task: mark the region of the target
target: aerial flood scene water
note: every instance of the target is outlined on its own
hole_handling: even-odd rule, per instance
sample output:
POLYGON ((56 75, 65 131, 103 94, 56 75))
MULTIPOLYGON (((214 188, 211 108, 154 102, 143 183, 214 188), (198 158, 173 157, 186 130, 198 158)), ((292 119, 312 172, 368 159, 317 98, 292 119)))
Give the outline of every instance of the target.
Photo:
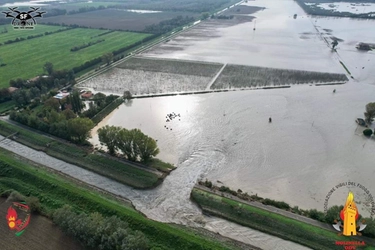
MULTIPOLYGON (((215 20, 203 23, 181 34, 170 41, 143 53, 143 57, 167 58, 290 69, 337 73, 346 73, 340 62, 344 62, 355 78, 343 85, 331 86, 293 85, 288 89, 256 90, 237 91, 199 95, 160 97, 148 99, 133 99, 131 103, 121 106, 97 126, 113 125, 140 129, 157 140, 161 152, 159 158, 177 165, 177 169, 165 181, 160 188, 152 191, 140 192, 138 196, 130 196, 136 207, 151 218, 182 223, 187 223, 186 219, 194 221, 199 211, 188 201, 189 193, 197 178, 207 179, 268 198, 285 201, 295 207, 323 209, 325 197, 331 188, 344 181, 352 181, 361 184, 371 190, 375 189, 373 178, 375 172, 373 168, 375 143, 362 136, 363 129, 353 121, 363 114, 364 105, 371 101, 375 93, 374 82, 375 53, 356 50, 355 43, 373 41, 375 37, 374 21, 343 18, 315 17, 307 16, 294 1, 250 1, 242 5, 266 7, 252 14, 256 18, 251 22, 223 24, 215 20), (336 53, 331 51, 330 36, 341 39, 336 53), (181 119, 166 123, 166 114, 173 112, 181 114, 181 119), (267 122, 270 115, 273 120, 272 124, 267 122), (174 130, 165 129, 166 125, 174 130), (297 18, 292 17, 296 12, 297 18)), ((246 236, 255 233, 204 217, 205 227, 231 237, 247 241, 264 249, 301 249, 301 246, 294 246, 269 238, 266 242, 246 236)), ((363 205, 361 209, 368 209, 368 197, 358 188, 356 195, 363 205)), ((339 194, 329 201, 340 205, 339 194)), ((94 130, 92 142, 99 144, 94 130)), ((344 194, 348 190, 338 190, 344 194)))
MULTIPOLYGON (((327 195, 332 188, 343 182, 353 182, 363 186, 375 195, 375 140, 362 135, 364 128, 354 121, 363 115, 367 103, 374 102, 375 90, 375 51, 359 51, 355 45, 361 42, 375 43, 375 20, 315 16, 307 15, 296 2, 291 0, 257 0, 242 2, 239 6, 245 10, 244 16, 231 20, 209 19, 189 28, 159 45, 146 49, 133 60, 138 63, 144 60, 157 64, 163 60, 171 64, 183 62, 188 69, 179 71, 166 68, 159 72, 136 69, 125 63, 100 75, 88 79, 79 84, 80 88, 108 94, 120 94, 129 89, 134 97, 114 110, 92 129, 90 142, 97 148, 101 148, 97 131, 108 124, 129 129, 137 128, 157 141, 160 152, 158 158, 176 167, 157 188, 146 190, 135 189, 83 169, 78 170, 72 165, 35 151, 17 143, 8 141, 0 146, 43 164, 47 164, 53 168, 83 181, 130 200, 136 209, 152 220, 204 228, 229 238, 267 250, 311 249, 304 246, 242 226, 217 217, 204 215, 199 207, 190 200, 190 194, 198 180, 209 180, 215 185, 222 185, 254 195, 288 203, 293 207, 323 211, 327 195), (255 78, 242 85, 238 85, 242 78, 231 78, 229 69, 238 72, 245 72, 247 67, 261 67, 269 70, 282 69, 282 77, 292 70, 311 71, 313 80, 299 83, 286 80, 274 81, 268 85, 255 78), (332 74, 332 79, 325 85, 320 79, 329 75, 313 75, 317 72, 332 74), (331 49, 333 40, 339 41, 335 51, 331 49), (175 119, 167 118, 170 113, 177 114, 175 119), (190 73, 198 72, 200 67, 204 67, 205 73, 190 73), (214 93, 216 89, 226 90, 214 93)), ((349 189, 354 193, 358 208, 364 216, 371 216, 372 201, 362 188, 345 186, 336 190, 331 196, 328 205, 343 205, 349 189)))

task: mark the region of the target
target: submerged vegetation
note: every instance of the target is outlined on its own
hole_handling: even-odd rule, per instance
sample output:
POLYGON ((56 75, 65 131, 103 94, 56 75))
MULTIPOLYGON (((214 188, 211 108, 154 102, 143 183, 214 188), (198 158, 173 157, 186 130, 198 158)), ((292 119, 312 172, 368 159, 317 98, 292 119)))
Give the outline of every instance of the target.
POLYGON ((348 81, 347 77, 343 74, 324 73, 307 71, 279 69, 260 67, 236 65, 227 65, 212 86, 213 89, 233 88, 252 87, 273 86, 297 84, 315 83, 343 81, 348 81))

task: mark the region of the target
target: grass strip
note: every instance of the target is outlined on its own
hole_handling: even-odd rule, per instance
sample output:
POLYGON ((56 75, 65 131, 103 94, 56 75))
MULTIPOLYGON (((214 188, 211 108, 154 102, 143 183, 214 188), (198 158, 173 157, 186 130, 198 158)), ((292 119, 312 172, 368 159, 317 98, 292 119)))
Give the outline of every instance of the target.
POLYGON ((342 249, 342 246, 336 246, 334 241, 348 241, 348 238, 344 236, 338 236, 336 233, 323 229, 280 215, 242 203, 197 189, 193 188, 191 195, 191 198, 202 208, 204 212, 227 219, 242 225, 288 240, 307 246, 314 249, 325 250, 342 249))
POLYGON ((117 161, 104 156, 92 154, 89 150, 70 143, 59 141, 45 136, 2 121, 0 121, 0 135, 7 136, 17 132, 19 133, 12 139, 34 149, 44 152, 51 156, 94 172, 122 183, 133 187, 143 189, 155 187, 156 185, 160 184, 163 177, 159 177, 155 174, 148 171, 137 168, 123 162, 117 161))
POLYGON ((94 191, 81 187, 41 168, 36 168, 32 167, 22 159, 16 159, 13 154, 3 149, 0 149, 0 192, 13 188, 24 195, 31 195, 39 198, 44 209, 48 212, 60 207, 63 204, 68 204, 78 211, 84 211, 87 213, 98 212, 106 216, 116 215, 128 223, 130 228, 141 231, 150 239, 153 249, 212 249, 219 250, 228 248, 216 242, 206 239, 186 230, 170 225, 150 220, 145 217, 130 207, 126 207, 116 201, 107 198, 94 191))

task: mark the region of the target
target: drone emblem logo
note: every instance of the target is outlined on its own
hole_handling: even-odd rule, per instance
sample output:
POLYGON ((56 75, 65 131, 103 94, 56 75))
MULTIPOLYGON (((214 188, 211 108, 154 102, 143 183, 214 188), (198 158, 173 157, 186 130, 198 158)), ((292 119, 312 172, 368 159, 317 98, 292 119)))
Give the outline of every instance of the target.
POLYGON ((19 7, 9 8, 11 7, 7 8, 11 11, 1 12, 6 15, 5 17, 13 18, 12 22, 11 23, 14 29, 34 29, 36 24, 35 18, 39 17, 43 17, 41 16, 47 12, 43 12, 37 11, 41 8, 38 8, 30 7, 31 10, 27 11, 20 11, 16 9, 19 7))

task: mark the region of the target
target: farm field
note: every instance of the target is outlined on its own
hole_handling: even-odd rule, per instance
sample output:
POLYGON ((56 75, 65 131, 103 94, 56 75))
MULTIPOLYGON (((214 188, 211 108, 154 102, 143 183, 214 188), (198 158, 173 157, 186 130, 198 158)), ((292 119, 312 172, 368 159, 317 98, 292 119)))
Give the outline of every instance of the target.
POLYGON ((217 63, 195 62, 171 60, 150 59, 142 58, 133 58, 123 63, 116 68, 106 73, 81 84, 80 87, 87 87, 99 91, 122 94, 125 90, 129 90, 133 95, 146 94, 169 93, 173 92, 190 91, 204 90, 215 75, 223 65, 217 63))
POLYGON ((76 24, 82 26, 94 28, 116 29, 123 30, 138 31, 142 31, 148 26, 153 24, 157 24, 162 21, 171 19, 178 16, 187 16, 196 17, 200 16, 200 13, 184 12, 183 11, 177 12, 172 12, 144 13, 140 13, 130 12, 124 9, 105 9, 101 10, 82 13, 66 16, 57 16, 44 18, 38 22, 46 24, 49 23, 64 23, 69 25, 72 24, 76 24))
MULTIPOLYGON (((4 240, 0 240, 0 249, 21 249, 27 246, 27 249, 32 250, 46 249, 55 250, 63 250, 67 249, 72 250, 79 250, 84 249, 79 243, 72 238, 66 235, 47 218, 36 214, 32 214, 29 225, 20 237, 15 236, 15 231, 9 230, 5 219, 0 224, 0 232, 4 240)), ((11 203, 4 198, 0 198, 0 214, 1 218, 6 218, 7 210, 11 203)))
POLYGON ((339 82, 348 81, 347 77, 343 74, 324 73, 316 72, 293 70, 288 70, 260 67, 236 65, 227 65, 211 87, 214 89, 221 89, 231 87, 239 88, 246 87, 268 86, 272 86, 296 84, 316 83, 333 82, 339 82))
POLYGON ((9 32, 0 34, 0 43, 4 43, 4 42, 9 40, 13 40, 17 38, 27 38, 27 36, 33 36, 41 34, 43 34, 46 32, 50 32, 55 31, 61 29, 66 29, 67 27, 52 26, 46 25, 37 25, 34 30, 21 30, 23 31, 15 30, 13 29, 12 25, 8 24, 10 25, 0 25, 0 32, 3 32, 5 29, 9 32))
POLYGON ((104 30, 76 28, 51 35, 41 37, 6 45, 0 46, 0 54, 3 63, 8 65, 0 68, 0 87, 7 87, 10 79, 22 78, 26 79, 31 78, 43 73, 43 65, 48 61, 52 63, 55 69, 69 69, 82 64, 90 60, 101 56, 105 53, 130 45, 147 37, 150 34, 142 34, 116 31, 100 37, 94 37, 106 31, 104 30), (105 39, 105 41, 99 43, 75 52, 69 51, 72 47, 95 41, 99 39, 105 39))

